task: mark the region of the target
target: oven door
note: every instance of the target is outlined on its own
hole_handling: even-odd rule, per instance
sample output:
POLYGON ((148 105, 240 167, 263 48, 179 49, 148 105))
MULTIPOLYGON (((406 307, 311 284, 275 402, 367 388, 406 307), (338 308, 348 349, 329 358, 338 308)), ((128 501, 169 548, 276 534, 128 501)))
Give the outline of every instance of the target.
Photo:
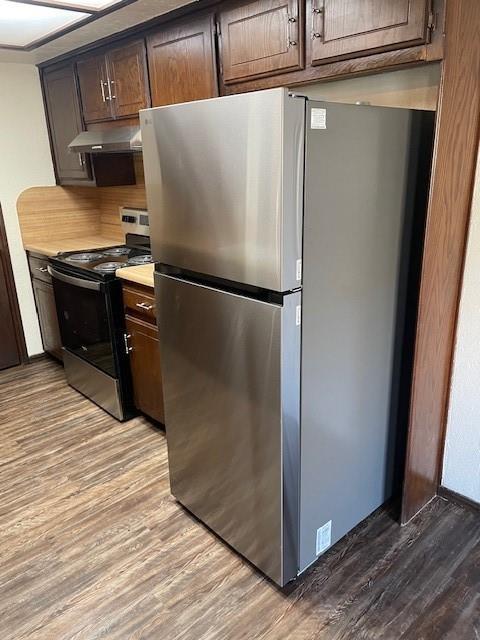
POLYGON ((47 268, 53 279, 55 298, 62 342, 65 349, 96 367, 111 376, 117 377, 114 350, 114 333, 105 283, 86 279, 59 271, 51 266, 47 268))

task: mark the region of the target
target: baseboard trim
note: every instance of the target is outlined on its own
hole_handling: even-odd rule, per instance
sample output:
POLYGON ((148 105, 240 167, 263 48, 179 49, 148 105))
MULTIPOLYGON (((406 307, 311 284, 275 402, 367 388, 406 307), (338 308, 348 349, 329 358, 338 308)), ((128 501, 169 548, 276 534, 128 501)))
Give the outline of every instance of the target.
POLYGON ((447 500, 465 507, 476 510, 476 511, 480 511, 480 503, 473 500, 443 486, 439 486, 437 490, 437 495, 447 500))
POLYGON ((45 358, 47 357, 47 354, 44 352, 41 353, 32 355, 28 357, 27 363, 31 363, 45 358))

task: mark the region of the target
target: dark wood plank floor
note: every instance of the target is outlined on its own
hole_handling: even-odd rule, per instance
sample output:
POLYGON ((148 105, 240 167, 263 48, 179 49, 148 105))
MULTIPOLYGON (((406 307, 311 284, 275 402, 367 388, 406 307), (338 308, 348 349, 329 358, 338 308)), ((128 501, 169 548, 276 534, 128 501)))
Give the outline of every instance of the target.
POLYGON ((0 639, 83 640, 109 639, 196 640, 335 640, 345 639, 420 640, 477 640, 480 636, 480 519, 477 512, 437 499, 409 526, 400 529, 388 511, 380 510, 329 551, 304 577, 282 592, 271 584, 183 510, 169 495, 165 435, 142 417, 121 425, 66 385, 61 367, 46 359, 25 367, 0 373, 0 639))

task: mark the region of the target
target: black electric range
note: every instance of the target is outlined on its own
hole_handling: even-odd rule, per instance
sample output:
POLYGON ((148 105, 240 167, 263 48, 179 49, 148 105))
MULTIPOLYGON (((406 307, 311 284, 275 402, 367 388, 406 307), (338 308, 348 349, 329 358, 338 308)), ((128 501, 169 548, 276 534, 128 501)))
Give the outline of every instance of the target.
POLYGON ((64 365, 68 383, 118 419, 127 420, 136 414, 133 399, 128 347, 124 316, 121 281, 115 276, 117 269, 151 262, 149 237, 126 234, 126 244, 78 252, 65 252, 50 258, 48 268, 52 278, 64 356, 64 365))
POLYGON ((149 238, 145 236, 136 236, 132 234, 126 234, 126 244, 96 249, 89 249, 80 252, 76 251, 60 253, 50 259, 51 264, 63 270, 70 272, 76 272, 85 277, 106 281, 113 280, 117 269, 129 266, 136 266, 152 262, 149 238))

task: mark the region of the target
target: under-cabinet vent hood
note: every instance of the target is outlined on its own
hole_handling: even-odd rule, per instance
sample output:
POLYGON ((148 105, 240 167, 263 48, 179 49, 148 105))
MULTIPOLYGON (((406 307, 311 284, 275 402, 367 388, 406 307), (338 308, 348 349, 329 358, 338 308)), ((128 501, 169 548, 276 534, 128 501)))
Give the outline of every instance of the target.
POLYGON ((125 126, 99 130, 84 131, 78 134, 69 145, 69 151, 76 153, 108 153, 141 151, 142 147, 141 134, 141 129, 137 126, 125 126))

